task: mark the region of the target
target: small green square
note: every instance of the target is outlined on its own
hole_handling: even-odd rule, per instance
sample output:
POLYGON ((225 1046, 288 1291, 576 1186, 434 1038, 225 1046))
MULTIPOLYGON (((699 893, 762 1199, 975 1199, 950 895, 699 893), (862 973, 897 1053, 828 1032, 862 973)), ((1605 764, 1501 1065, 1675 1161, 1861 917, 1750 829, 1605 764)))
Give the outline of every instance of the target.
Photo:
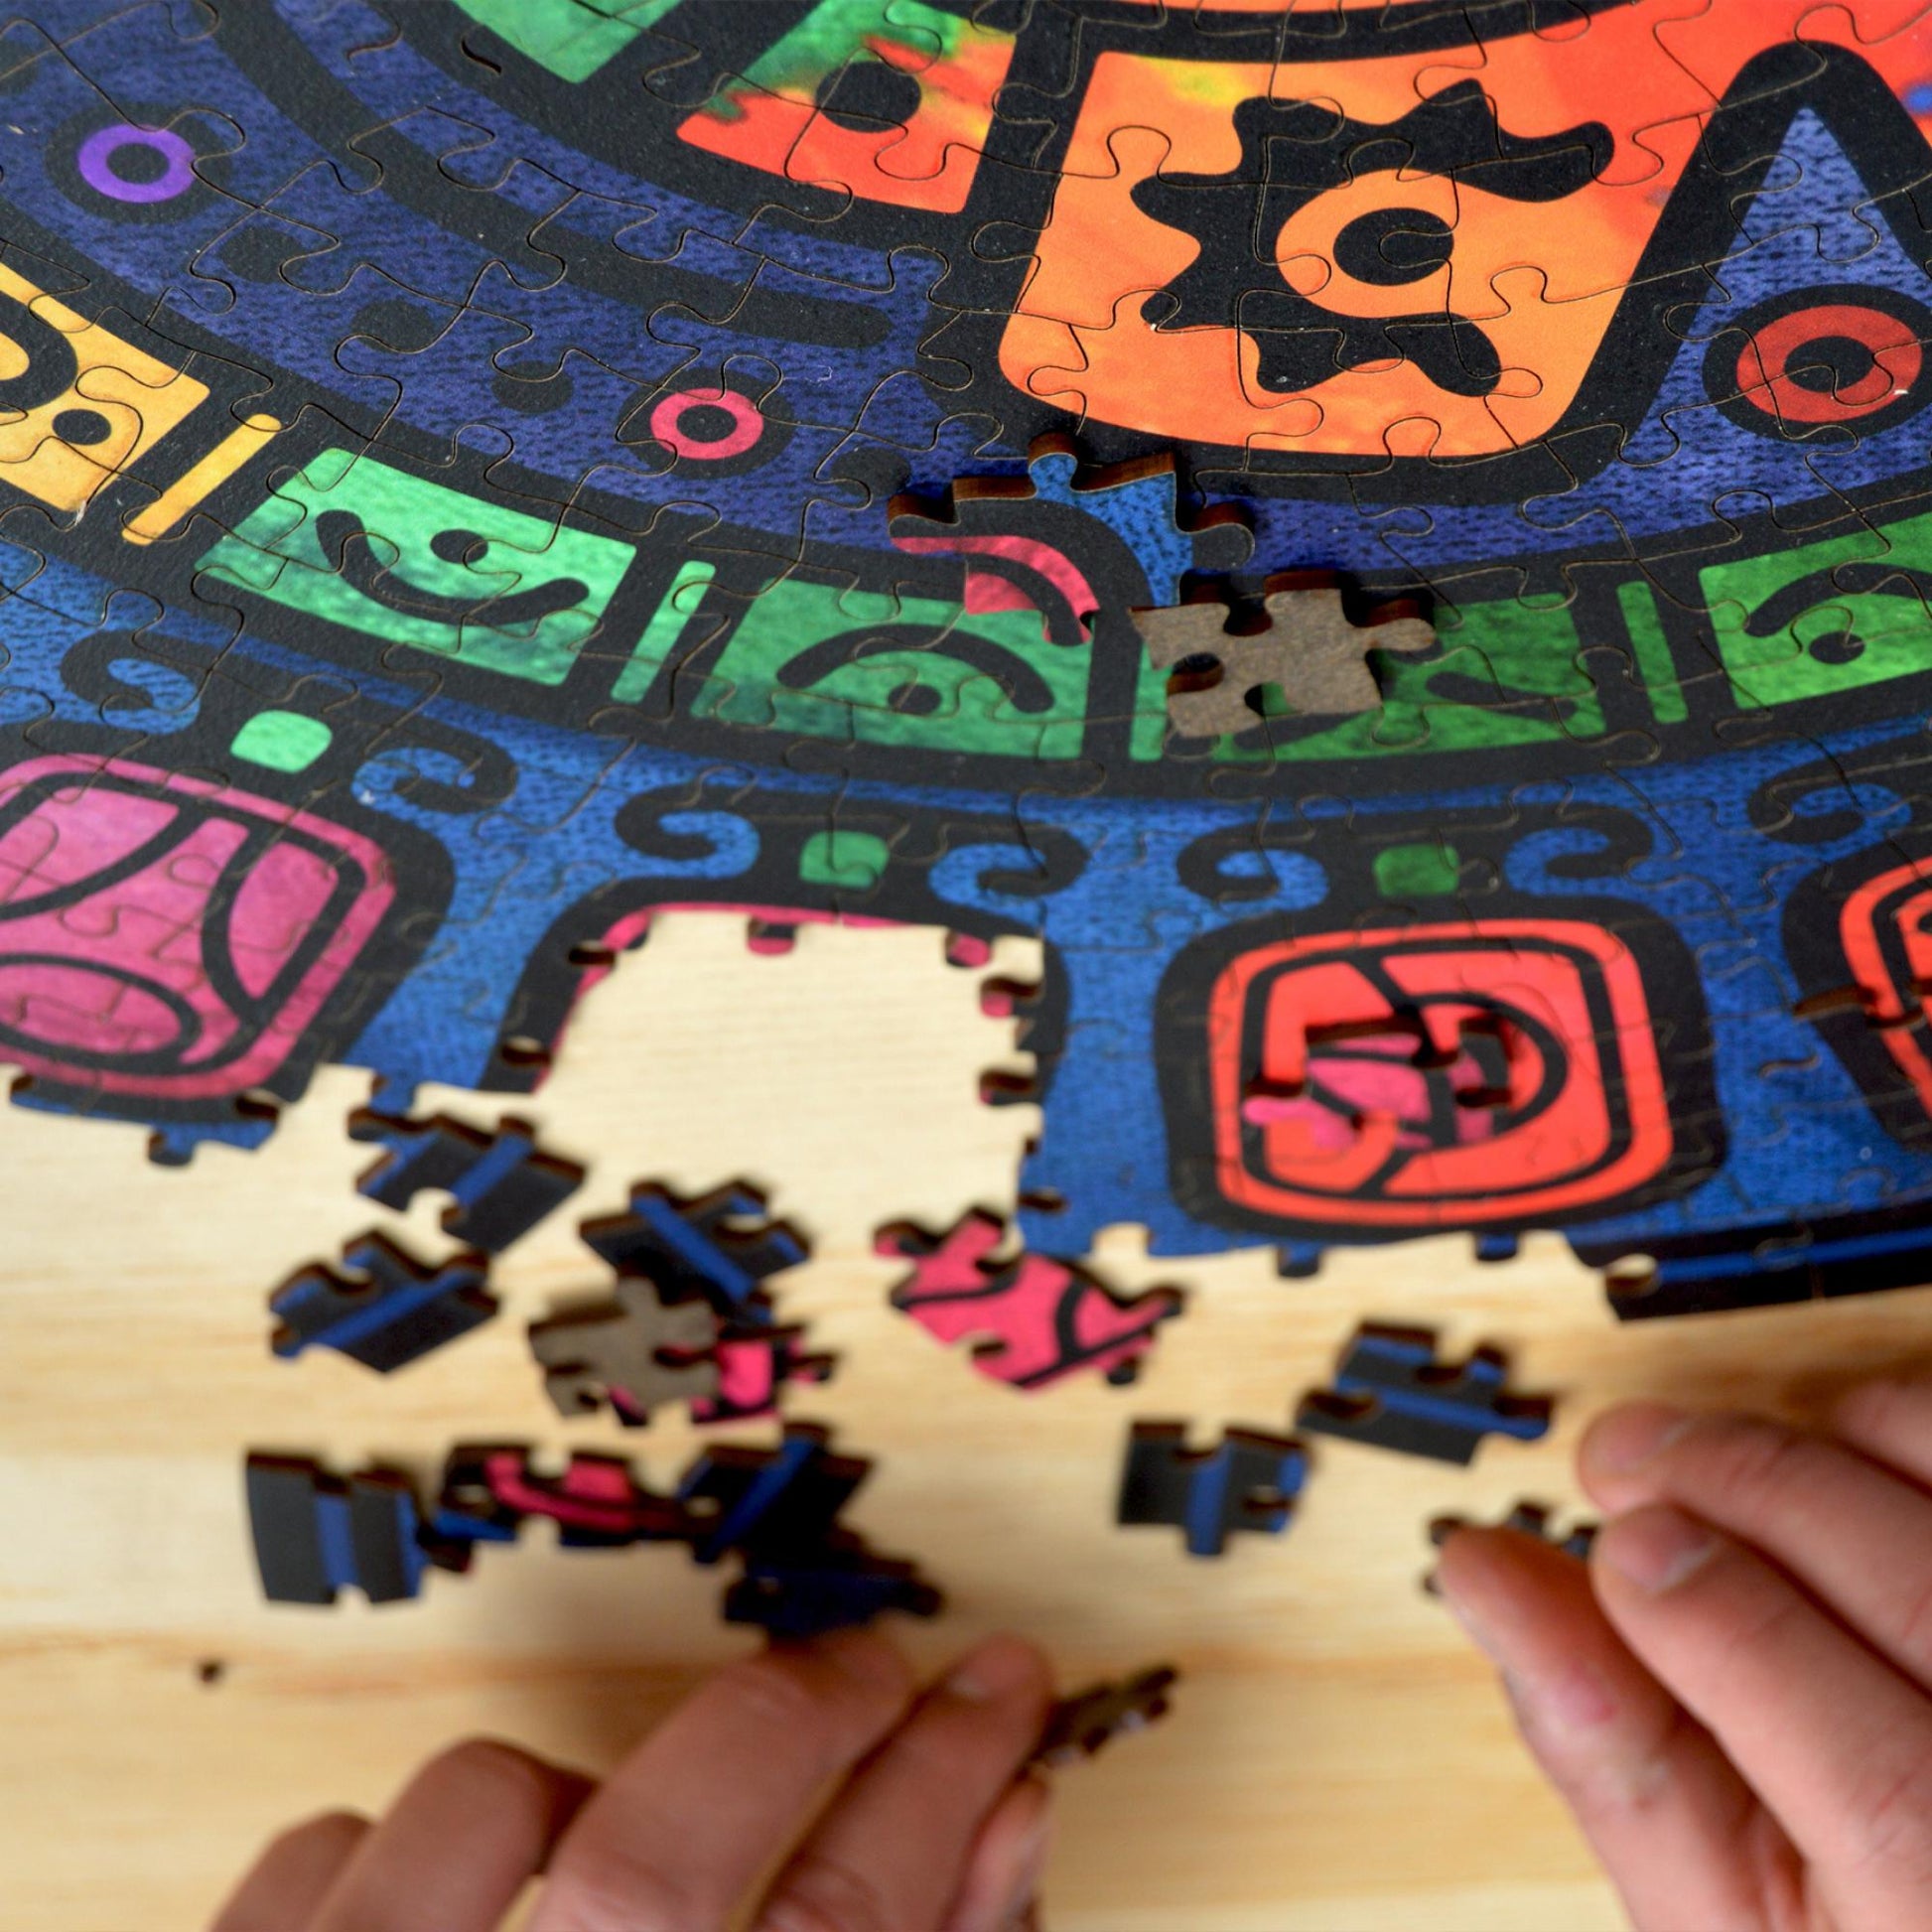
POLYGON ((1460 871, 1459 856, 1453 847, 1434 842, 1421 842, 1390 846, 1376 855, 1372 865, 1377 892, 1387 899, 1440 897, 1453 894, 1457 889, 1460 871))
POLYGON ((313 717, 282 710, 261 711, 245 722, 232 738, 229 749, 233 757, 273 769, 289 772, 301 771, 316 762, 328 749, 333 737, 330 727, 313 717))

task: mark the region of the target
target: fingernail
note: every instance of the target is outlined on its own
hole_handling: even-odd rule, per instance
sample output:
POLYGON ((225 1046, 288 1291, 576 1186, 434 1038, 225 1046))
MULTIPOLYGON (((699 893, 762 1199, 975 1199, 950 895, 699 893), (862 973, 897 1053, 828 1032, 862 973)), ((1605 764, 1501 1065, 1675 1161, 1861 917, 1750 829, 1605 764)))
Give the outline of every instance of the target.
POLYGON ((971 1650, 952 1668, 942 1687, 947 1695, 970 1702, 988 1702, 1009 1694, 1036 1679, 1040 1668, 1035 1649, 1017 1637, 1002 1634, 989 1638, 971 1650))
POLYGON ((1587 1432, 1583 1447, 1583 1460, 1590 1467, 1606 1475, 1634 1472, 1676 1440, 1696 1419, 1684 1412, 1664 1404, 1640 1403, 1618 1407, 1597 1420, 1587 1432))
POLYGON ((1698 1521, 1670 1507, 1657 1507, 1638 1511, 1607 1523, 1596 1540, 1595 1556, 1644 1592, 1656 1595, 1677 1587, 1706 1563, 1720 1548, 1720 1539, 1698 1521))

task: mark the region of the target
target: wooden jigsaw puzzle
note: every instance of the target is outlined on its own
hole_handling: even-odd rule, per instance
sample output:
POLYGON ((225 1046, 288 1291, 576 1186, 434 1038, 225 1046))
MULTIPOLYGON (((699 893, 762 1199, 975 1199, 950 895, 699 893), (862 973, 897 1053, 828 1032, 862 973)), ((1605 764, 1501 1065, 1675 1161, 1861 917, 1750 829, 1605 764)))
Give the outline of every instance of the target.
POLYGON ((1932 480, 1921 413, 1932 391, 1932 28, 1916 0, 1437 0, 1162 6, 1119 0, 34 0, 0 32, 3 669, 0 673, 0 1040, 26 1102, 150 1122, 159 1159, 261 1138, 321 1062, 369 1068, 392 1117, 425 1081, 519 1093, 538 1086, 577 997, 670 906, 737 907, 765 939, 824 917, 1042 938, 1047 976, 1026 1009, 1045 1126, 1021 1178, 1026 1247, 1075 1257, 1104 1225, 1140 1223, 1161 1255, 1269 1243, 1300 1273, 1329 1247, 1466 1227, 1497 1257, 1523 1228, 1560 1227, 1635 1314, 1789 1299, 1932 1273, 1932 759, 1918 710, 1932 673, 1932 480))

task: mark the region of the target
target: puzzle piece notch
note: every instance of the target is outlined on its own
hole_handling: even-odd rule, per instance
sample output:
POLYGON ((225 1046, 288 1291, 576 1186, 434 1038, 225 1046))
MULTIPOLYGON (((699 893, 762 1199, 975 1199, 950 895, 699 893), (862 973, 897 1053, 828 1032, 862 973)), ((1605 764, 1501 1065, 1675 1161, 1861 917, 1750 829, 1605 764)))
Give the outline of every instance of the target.
POLYGON ((1199 1558, 1223 1555, 1229 1534, 1237 1532, 1280 1534, 1287 1528, 1309 1468, 1305 1449, 1293 1440, 1250 1431, 1229 1430, 1211 1449, 1188 1450, 1183 1425, 1137 1423, 1132 1426, 1116 1515, 1121 1526, 1168 1525, 1182 1529, 1188 1553, 1199 1558))
POLYGON ((1131 612, 1154 668, 1168 671, 1167 708, 1173 730, 1188 738, 1208 738, 1251 731, 1272 715, 1344 716, 1377 710, 1383 697, 1367 655, 1373 650, 1414 655, 1436 648, 1439 634, 1429 621, 1405 606, 1385 606, 1358 625, 1347 615, 1341 587, 1332 577, 1318 573, 1288 573, 1268 578, 1260 603, 1261 624, 1214 600, 1131 612))
POLYGON ((326 1264, 313 1264, 297 1272, 270 1296, 269 1308, 279 1324, 270 1337, 274 1354, 290 1359, 312 1346, 326 1346, 385 1375, 456 1339, 493 1317, 499 1305, 486 1291, 487 1258, 477 1251, 465 1251, 434 1265, 425 1263, 380 1234, 370 1232, 348 1243, 342 1254, 348 1276, 326 1264))
POLYGON ((719 1375, 716 1393, 691 1401, 689 1412, 692 1422, 700 1426, 754 1420, 776 1413, 785 1387, 794 1383, 816 1385, 830 1380, 836 1366, 831 1356, 806 1353, 799 1340, 804 1330, 797 1327, 733 1327, 727 1323, 713 1351, 719 1375))
POLYGON ((1304 1398, 1297 1412, 1296 1427, 1362 1445, 1468 1465, 1486 1435, 1503 1435, 1524 1443, 1538 1440, 1549 1431, 1553 1400, 1506 1392, 1507 1362, 1499 1350, 1477 1347, 1462 1364, 1442 1364, 1436 1360, 1437 1336, 1433 1330, 1367 1323, 1351 1338, 1337 1367, 1334 1390, 1313 1392, 1304 1398))
POLYGON ((1171 1707, 1169 1694, 1180 1675, 1172 1665, 1145 1669, 1126 1679, 1100 1683, 1053 1705, 1029 1763, 1053 1768, 1092 1756, 1117 1736, 1143 1729, 1166 1715, 1171 1707))
POLYGON ((245 1463, 245 1493, 252 1542, 263 1592, 270 1601, 332 1606, 343 1588, 357 1587, 372 1604, 418 1596, 428 1559, 420 1543, 420 1520, 413 1490, 405 1478, 390 1471, 366 1470, 343 1480, 307 1458, 250 1452, 245 1463))
POLYGON ((1123 1302, 1088 1273, 1046 1256, 1024 1253, 1002 1262, 992 1258, 1006 1238, 1006 1223, 998 1216, 976 1208, 942 1234, 907 1223, 889 1224, 875 1235, 876 1252, 912 1262, 913 1273, 891 1292, 890 1302, 943 1342, 971 1341, 971 1364, 981 1374, 1023 1390, 1038 1389, 1085 1368, 1097 1369, 1116 1385, 1132 1382, 1160 1323, 1179 1312, 1183 1299, 1176 1290, 1160 1288, 1123 1302))
POLYGON ((507 1117, 490 1133, 444 1114, 420 1121, 364 1108, 351 1114, 348 1132, 355 1141, 380 1143, 385 1153, 357 1181, 358 1191, 386 1206, 405 1211, 418 1191, 435 1188, 452 1194, 454 1203, 441 1217, 444 1230, 469 1245, 495 1253, 507 1248, 575 1192, 585 1178, 585 1168, 539 1150, 531 1124, 507 1117))
POLYGON ((545 1392, 560 1415, 571 1417, 594 1413, 608 1403, 624 1428, 645 1426, 654 1407, 715 1397, 722 1381, 715 1353, 721 1320, 709 1302, 699 1297, 673 1302, 655 1282, 643 1276, 621 1276, 615 1285, 615 1301, 532 1323, 527 1333, 532 1353, 543 1370, 545 1392))
POLYGON ((722 1315, 761 1319, 757 1299, 762 1281, 807 1259, 809 1247, 787 1223, 766 1218, 764 1195, 745 1182, 732 1182, 700 1195, 685 1197, 657 1183, 640 1183, 631 1190, 629 1212, 584 1223, 585 1242, 619 1274, 650 1277, 669 1296, 703 1295, 722 1315))

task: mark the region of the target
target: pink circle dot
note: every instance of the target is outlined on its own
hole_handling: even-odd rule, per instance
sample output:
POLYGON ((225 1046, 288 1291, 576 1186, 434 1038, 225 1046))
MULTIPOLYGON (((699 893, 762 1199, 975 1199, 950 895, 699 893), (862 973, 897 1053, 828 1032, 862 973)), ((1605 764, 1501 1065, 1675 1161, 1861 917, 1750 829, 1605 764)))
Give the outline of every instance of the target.
POLYGON ((745 396, 723 387, 712 389, 676 391, 665 396, 654 406, 649 419, 650 434, 678 457, 705 460, 725 460, 743 454, 756 444, 764 427, 761 412, 745 396), (698 408, 723 409, 733 420, 732 430, 723 438, 697 438, 683 428, 685 413, 698 408))

